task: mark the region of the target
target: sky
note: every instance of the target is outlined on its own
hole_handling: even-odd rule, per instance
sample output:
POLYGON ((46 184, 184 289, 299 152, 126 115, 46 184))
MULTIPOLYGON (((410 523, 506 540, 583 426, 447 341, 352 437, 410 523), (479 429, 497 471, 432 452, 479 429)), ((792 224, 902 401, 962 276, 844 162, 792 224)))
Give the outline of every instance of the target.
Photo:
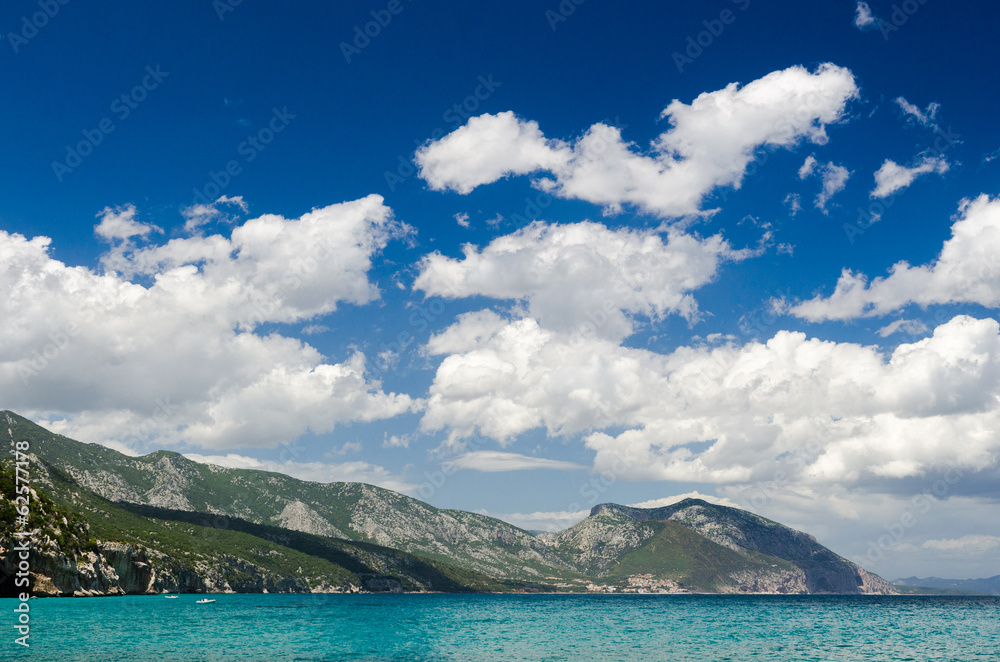
POLYGON ((369 481, 444 507, 487 513, 532 530, 565 529, 602 502, 655 505, 692 495, 753 511, 802 530, 863 567, 886 576, 981 577, 1000 573, 1000 260, 1000 133, 993 96, 1000 60, 993 34, 1000 8, 988 2, 851 2, 516 0, 499 5, 403 0, 364 2, 192 0, 164 3, 11 0, 0 8, 3 149, 0 176, 0 404, 60 433, 136 455, 169 448, 201 462, 278 471, 312 481, 369 481))

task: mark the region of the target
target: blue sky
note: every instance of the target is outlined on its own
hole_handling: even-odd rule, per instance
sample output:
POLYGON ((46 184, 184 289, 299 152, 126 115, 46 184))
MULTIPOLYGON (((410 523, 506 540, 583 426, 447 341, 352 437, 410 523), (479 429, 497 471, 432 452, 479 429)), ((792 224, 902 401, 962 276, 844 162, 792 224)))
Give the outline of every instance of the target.
POLYGON ((806 530, 837 551, 884 575, 995 575, 1000 552, 997 506, 1000 270, 992 258, 1000 241, 1000 142, 990 88, 1000 63, 991 32, 998 9, 979 2, 766 3, 750 0, 693 3, 509 2, 501 10, 466 3, 193 1, 158 4, 15 1, 0 9, 5 161, 0 166, 0 284, 6 291, 0 324, 0 404, 70 436, 136 453, 167 447, 213 462, 285 471, 308 479, 374 481, 442 506, 487 512, 531 529, 565 527, 598 502, 643 503, 697 491, 806 530))

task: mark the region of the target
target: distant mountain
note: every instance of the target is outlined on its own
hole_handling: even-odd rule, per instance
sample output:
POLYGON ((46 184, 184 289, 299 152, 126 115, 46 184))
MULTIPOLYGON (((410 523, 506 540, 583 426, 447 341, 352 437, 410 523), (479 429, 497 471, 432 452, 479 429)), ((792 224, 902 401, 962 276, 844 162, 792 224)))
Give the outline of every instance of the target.
MULTIPOLYGON (((0 430, 6 427, 10 442, 28 440, 35 463, 32 485, 49 494, 55 507, 81 515, 87 526, 86 577, 99 573, 104 544, 124 545, 140 563, 153 569, 127 586, 79 587, 70 592, 147 592, 191 590, 438 590, 681 591, 777 593, 894 593, 892 586, 818 544, 812 537, 747 512, 688 499, 665 508, 643 509, 607 504, 595 507, 587 519, 560 533, 535 535, 494 518, 462 511, 439 509, 396 492, 363 483, 313 483, 270 472, 232 469, 198 463, 164 450, 133 458, 99 445, 82 443, 52 433, 11 412, 0 412, 0 430)), ((116 546, 121 574, 134 574, 116 546)), ((10 550, 0 534, 0 556, 10 550)), ((60 586, 73 585, 65 576, 60 586)))
POLYGON ((924 578, 910 577, 894 580, 893 585, 963 592, 971 592, 985 594, 1000 595, 1000 575, 988 578, 960 580, 952 579, 945 579, 934 577, 924 578))
POLYGON ((630 576, 647 573, 676 577, 684 583, 719 592, 816 593, 895 593, 888 583, 820 545, 813 537, 746 511, 712 504, 698 499, 686 499, 666 507, 645 509, 609 504, 594 506, 589 517, 571 528, 546 537, 567 560, 576 559, 592 574, 609 578, 630 576))

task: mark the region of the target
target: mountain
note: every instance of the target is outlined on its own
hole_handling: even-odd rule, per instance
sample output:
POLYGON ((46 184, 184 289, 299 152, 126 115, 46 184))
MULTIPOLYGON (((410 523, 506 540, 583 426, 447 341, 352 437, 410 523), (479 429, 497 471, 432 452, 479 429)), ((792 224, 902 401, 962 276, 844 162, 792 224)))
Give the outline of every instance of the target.
MULTIPOLYGON (((224 519, 204 514, 123 503, 112 503, 73 483, 57 470, 34 462, 30 481, 49 489, 31 488, 31 589, 33 595, 110 595, 173 592, 275 592, 438 591, 459 592, 512 589, 492 578, 463 569, 377 545, 340 540, 274 527, 262 526, 234 518, 224 519), (56 504, 70 493, 76 508, 86 517, 56 504)), ((12 534, 15 519, 11 514, 14 471, 0 465, 0 510, 5 515, 0 530, 0 597, 16 595, 14 582, 18 560, 12 534)))
MULTIPOLYGON (((300 480, 279 473, 225 468, 196 462, 174 452, 159 451, 140 457, 130 457, 103 446, 78 442, 51 432, 11 412, 0 412, 0 424, 6 422, 9 435, 29 442, 33 455, 106 500, 195 512, 331 537, 397 548, 501 578, 539 578, 555 569, 573 570, 535 536, 498 519, 463 511, 438 509, 420 501, 386 489, 362 483, 317 483, 300 480)), ((69 496, 67 507, 75 505, 69 496)))
POLYGON ((683 583, 718 592, 812 593, 894 593, 891 585, 819 544, 813 537, 749 512, 712 504, 699 499, 686 499, 666 507, 646 509, 609 504, 596 505, 588 518, 566 530, 545 537, 567 560, 580 559, 587 571, 604 578, 618 578, 648 573, 676 578, 683 583))
POLYGON ((944 579, 936 577, 923 578, 909 577, 895 580, 893 584, 902 587, 910 587, 920 589, 933 589, 937 591, 945 591, 963 593, 970 593, 1000 595, 1000 575, 987 578, 959 580, 955 579, 944 579))
POLYGON ((665 508, 641 509, 607 503, 594 508, 589 517, 561 533, 536 535, 491 517, 462 511, 441 509, 395 492, 363 483, 314 483, 271 472, 231 469, 194 462, 176 453, 161 451, 134 458, 99 445, 82 443, 52 433, 11 412, 0 412, 0 431, 5 425, 10 442, 28 440, 33 461, 33 486, 47 493, 55 507, 83 516, 91 543, 85 561, 99 564, 103 545, 124 544, 154 569, 156 578, 120 589, 125 592, 197 590, 441 590, 676 591, 798 593, 894 593, 892 586, 818 544, 812 537, 748 512, 688 499, 665 508))

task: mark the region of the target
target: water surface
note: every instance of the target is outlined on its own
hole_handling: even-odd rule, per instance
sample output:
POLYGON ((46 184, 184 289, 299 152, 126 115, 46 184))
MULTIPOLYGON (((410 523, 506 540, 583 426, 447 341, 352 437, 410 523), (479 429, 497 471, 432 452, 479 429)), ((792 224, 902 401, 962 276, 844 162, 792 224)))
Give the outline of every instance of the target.
POLYGON ((216 604, 195 605, 196 595, 170 600, 157 595, 104 598, 51 598, 31 601, 31 650, 13 644, 15 600, 0 600, 0 609, 8 621, 0 659, 61 661, 124 660, 167 662, 251 660, 344 661, 547 660, 779 661, 1000 660, 1000 598, 909 597, 745 596, 452 595, 430 594, 294 595, 215 595, 216 604))

